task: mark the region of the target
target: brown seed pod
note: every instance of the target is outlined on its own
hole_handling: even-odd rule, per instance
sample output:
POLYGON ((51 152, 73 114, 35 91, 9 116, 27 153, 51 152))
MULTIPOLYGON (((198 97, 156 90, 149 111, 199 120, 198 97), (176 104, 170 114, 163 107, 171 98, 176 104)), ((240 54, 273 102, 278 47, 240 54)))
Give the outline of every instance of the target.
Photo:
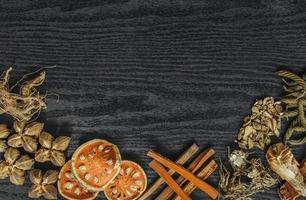
POLYGON ((39 198, 43 196, 46 199, 57 199, 57 190, 55 186, 53 184, 57 182, 58 176, 58 171, 52 170, 50 170, 46 171, 43 175, 43 171, 38 169, 35 169, 30 171, 30 179, 33 184, 30 189, 27 195, 31 198, 39 198))
POLYGON ((120 170, 121 158, 119 150, 116 145, 112 144, 105 140, 96 139, 88 142, 80 146, 73 155, 71 164, 72 170, 77 180, 87 189, 93 191, 102 191, 118 174, 120 170))
POLYGON ((55 139, 52 135, 46 132, 44 132, 40 135, 39 140, 40 145, 41 143, 42 148, 38 150, 35 154, 35 160, 42 163, 44 162, 51 161, 53 165, 58 166, 63 166, 65 163, 65 156, 64 152, 68 147, 71 139, 70 138, 65 136, 61 136, 55 139))
POLYGON ((99 194, 96 192, 91 192, 83 188, 78 182, 75 178, 71 170, 71 161, 68 161, 62 168, 59 174, 58 181, 57 186, 58 184, 58 190, 61 195, 65 198, 69 200, 91 200, 95 198, 99 194))
POLYGON ((108 200, 118 200, 116 199, 125 200, 135 200, 139 198, 146 189, 147 185, 147 178, 145 173, 143 169, 136 163, 131 161, 125 160, 121 162, 121 167, 119 175, 105 188, 104 193, 108 200))
POLYGON ((27 124, 24 122, 15 121, 13 126, 16 133, 16 134, 11 135, 8 139, 8 145, 15 148, 23 147, 27 152, 34 153, 37 149, 37 144, 38 146, 37 140, 43 129, 44 125, 43 123, 35 122, 34 122, 27 124))

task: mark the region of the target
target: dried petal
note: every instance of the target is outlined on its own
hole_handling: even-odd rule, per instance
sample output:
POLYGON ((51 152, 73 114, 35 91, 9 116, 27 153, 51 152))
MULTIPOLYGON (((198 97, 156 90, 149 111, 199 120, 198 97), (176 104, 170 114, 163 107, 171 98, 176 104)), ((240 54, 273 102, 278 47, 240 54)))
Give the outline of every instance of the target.
POLYGON ((43 178, 43 174, 42 170, 36 169, 32 170, 31 170, 29 174, 29 177, 32 183, 38 185, 42 183, 43 178))
POLYGON ((33 159, 27 155, 23 155, 16 161, 15 166, 18 167, 20 169, 26 170, 30 170, 32 167, 35 161, 33 160, 35 159, 33 159))
POLYGON ((55 150, 52 150, 51 153, 51 158, 50 156, 51 162, 54 164, 52 165, 59 166, 63 166, 65 163, 65 156, 63 152, 55 150))
POLYGON ((39 142, 44 148, 51 149, 53 140, 54 140, 54 138, 51 134, 46 132, 42 132, 39 138, 39 142))
POLYGON ((68 147, 71 139, 69 138, 71 137, 61 136, 57 138, 56 138, 53 143, 52 149, 54 149, 60 151, 65 151, 68 147))
POLYGON ((43 183, 44 185, 49 184, 47 185, 52 184, 53 184, 57 182, 59 172, 55 170, 49 170, 44 174, 43 179, 43 183))
POLYGON ((4 139, 8 137, 9 133, 10 135, 9 129, 8 129, 6 124, 0 124, 0 139, 4 139))
POLYGON ((13 126, 13 127, 15 131, 15 132, 20 133, 22 133, 25 125, 27 123, 23 121, 24 122, 20 122, 17 120, 15 120, 13 126))
POLYGON ((37 150, 37 142, 35 138, 33 137, 24 135, 23 138, 23 144, 24 150, 28 152, 33 153, 37 150))
POLYGON ((29 197, 34 199, 39 198, 41 197, 43 192, 41 186, 39 185, 34 185, 36 184, 32 185, 28 193, 28 195, 29 197))
POLYGON ((35 160, 38 162, 45 162, 50 161, 50 150, 42 148, 38 150, 35 154, 35 160))
POLYGON ((12 172, 10 176, 10 179, 11 183, 12 183, 16 185, 23 185, 25 180, 25 179, 24 175, 20 176, 20 174, 24 174, 24 172, 25 171, 21 170, 15 168, 12 172))
POLYGON ((33 123, 28 124, 25 128, 23 133, 24 135, 33 136, 37 138, 38 138, 41 133, 42 133, 44 125, 44 123, 35 122, 31 122, 33 123))
POLYGON ((57 188, 53 185, 46 185, 44 186, 43 187, 43 191, 44 191, 43 195, 45 199, 57 199, 57 188))
POLYGON ((22 147, 23 145, 23 143, 22 136, 17 134, 15 134, 11 135, 8 139, 8 142, 7 142, 9 146, 16 148, 22 147))
POLYGON ((8 144, 7 146, 6 141, 2 140, 0 140, 0 152, 5 152, 8 147, 8 144))
POLYGON ((11 148, 8 148, 4 154, 4 157, 6 161, 7 162, 12 165, 13 164, 14 164, 16 160, 20 157, 20 151, 14 148, 10 147, 11 148))
POLYGON ((0 179, 4 179, 8 177, 9 177, 10 173, 10 168, 8 163, 4 161, 1 161, 0 164, 0 179))

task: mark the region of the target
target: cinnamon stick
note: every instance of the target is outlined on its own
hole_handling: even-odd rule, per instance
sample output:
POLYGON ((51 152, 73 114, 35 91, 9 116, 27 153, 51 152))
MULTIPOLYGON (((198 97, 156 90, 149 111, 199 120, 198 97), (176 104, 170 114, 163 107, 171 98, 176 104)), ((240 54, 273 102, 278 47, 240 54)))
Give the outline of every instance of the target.
MULTIPOLYGON (((193 144, 184 152, 183 152, 176 161, 177 164, 181 164, 182 165, 186 163, 198 150, 199 149, 198 145, 194 144, 193 144)), ((164 183, 164 180, 162 178, 158 178, 146 191, 139 199, 140 200, 144 200, 148 198, 150 196, 164 183)), ((169 168, 168 173, 171 175, 175 174, 174 173, 174 171, 170 169, 169 168)))
MULTIPOLYGON (((212 161, 210 161, 208 165, 207 165, 196 174, 197 176, 203 180, 205 180, 216 170, 218 165, 217 164, 213 159, 212 161)), ((183 187, 183 191, 188 195, 189 195, 197 188, 190 182, 183 187)), ((180 200, 182 199, 178 196, 177 196, 172 200, 180 200)))
POLYGON ((189 196, 185 194, 185 193, 182 189, 175 181, 171 176, 172 175, 169 175, 164 167, 156 161, 155 160, 149 164, 150 167, 155 170, 158 175, 162 178, 163 178, 166 183, 171 187, 173 191, 175 191, 180 198, 184 200, 192 200, 189 196))
MULTIPOLYGON (((193 173, 194 174, 197 170, 201 168, 204 163, 212 156, 216 153, 215 152, 213 149, 209 148, 198 155, 190 164, 187 169, 193 173)), ((165 188, 155 200, 164 200, 170 198, 174 191, 169 187, 169 186, 165 188)), ((184 177, 180 176, 176 179, 177 184, 181 186, 187 181, 184 177)))
POLYGON ((150 150, 147 155, 150 157, 154 159, 166 167, 171 169, 175 171, 182 176, 191 182, 200 189, 207 194, 213 199, 216 199, 218 195, 218 191, 210 185, 200 179, 194 175, 186 169, 180 165, 175 163, 168 159, 155 152, 152 150, 150 150))

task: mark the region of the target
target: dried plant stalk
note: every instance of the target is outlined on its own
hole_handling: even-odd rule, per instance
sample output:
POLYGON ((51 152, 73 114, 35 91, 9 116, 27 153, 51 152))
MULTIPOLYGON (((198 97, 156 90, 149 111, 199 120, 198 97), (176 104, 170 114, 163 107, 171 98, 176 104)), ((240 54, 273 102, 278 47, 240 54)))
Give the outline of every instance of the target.
POLYGON ((210 185, 200 179, 183 167, 179 165, 164 157, 157 153, 152 150, 151 150, 146 154, 150 157, 154 159, 166 167, 172 169, 185 178, 191 182, 204 192, 208 194, 212 199, 216 199, 218 195, 218 191, 210 185))
POLYGON ((268 150, 266 156, 268 162, 269 162, 271 169, 277 173, 281 178, 285 180, 301 195, 305 197, 306 197, 306 182, 301 172, 300 173, 299 165, 291 151, 290 148, 281 143, 277 143, 277 144, 271 146, 268 150))
MULTIPOLYGON (((193 144, 182 154, 179 157, 176 161, 177 164, 181 164, 182 165, 186 162, 198 151, 199 147, 195 144, 193 144)), ((146 191, 139 199, 140 200, 144 200, 146 199, 156 191, 164 182, 165 181, 161 178, 158 178, 146 191)), ((172 175, 175 173, 173 170, 169 169, 168 172, 171 176, 172 175)))
POLYGON ((0 112, 10 114, 14 118, 19 121, 30 121, 33 116, 41 111, 41 110, 46 108, 45 95, 41 95, 36 89, 36 87, 42 84, 45 78, 45 72, 40 72, 38 76, 32 80, 24 83, 21 87, 19 94, 12 92, 8 84, 10 76, 10 72, 13 70, 10 68, 4 72, 1 77, 0 84, 0 112))
MULTIPOLYGON (((188 167, 188 170, 194 173, 200 168, 201 168, 204 163, 212 156, 216 153, 215 152, 213 149, 210 148, 204 151, 200 154, 192 161, 188 167)), ((173 193, 173 191, 170 187, 166 187, 160 194, 156 199, 157 200, 162 200, 170 198, 173 193)), ((176 181, 181 187, 187 180, 183 177, 181 176, 176 179, 176 181)))

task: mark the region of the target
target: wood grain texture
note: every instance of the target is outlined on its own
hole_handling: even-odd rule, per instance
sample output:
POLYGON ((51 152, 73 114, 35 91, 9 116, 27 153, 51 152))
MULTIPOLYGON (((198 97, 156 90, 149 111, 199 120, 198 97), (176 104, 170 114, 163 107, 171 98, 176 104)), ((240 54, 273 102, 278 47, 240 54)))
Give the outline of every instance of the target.
MULTIPOLYGON (((56 134, 65 133, 73 138, 67 154, 69 158, 77 146, 92 138, 106 138, 120 147, 124 159, 130 159, 140 163, 146 169, 150 184, 157 175, 147 166, 150 160, 145 154, 151 147, 164 155, 174 159, 194 141, 203 148, 211 146, 217 151, 216 157, 225 158, 228 145, 232 146, 243 117, 250 112, 251 105, 257 98, 267 96, 279 97, 282 93, 282 85, 280 79, 273 73, 278 69, 290 68, 297 73, 305 72, 306 56, 306 3, 302 0, 258 0, 248 1, 234 0, 230 1, 218 0, 123 0, 91 1, 83 0, 75 1, 1 0, 0 5, 0 66, 3 71, 8 65, 16 68, 12 78, 15 82, 25 74, 44 66, 57 65, 55 69, 48 70, 46 84, 40 89, 48 91, 48 108, 41 116, 41 120, 46 122, 48 131, 56 134), (59 102, 56 96, 50 94, 59 94, 59 102)), ((5 180, 0 182, 0 199, 22 200, 26 199, 29 181, 22 187, 13 186, 5 180)), ((278 198, 275 188, 267 192, 256 195, 254 199, 272 200, 278 198)), ((294 149, 299 160, 305 155, 305 146, 294 149)), ((197 190, 193 194, 192 199, 206 199, 209 197, 197 190)), ((207 181, 216 186, 219 175, 215 172, 207 181)), ((0 121, 9 121, 6 116, 0 121)), ((105 199, 101 193, 100 198, 105 199)))

